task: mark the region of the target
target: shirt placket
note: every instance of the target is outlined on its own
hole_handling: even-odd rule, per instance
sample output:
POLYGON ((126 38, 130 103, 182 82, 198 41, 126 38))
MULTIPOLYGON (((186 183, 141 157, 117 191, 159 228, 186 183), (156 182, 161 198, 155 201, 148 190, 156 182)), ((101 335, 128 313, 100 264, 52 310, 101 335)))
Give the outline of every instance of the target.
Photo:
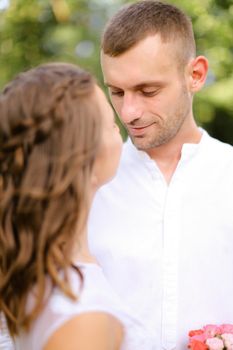
POLYGON ((164 207, 163 230, 163 288, 162 317, 161 338, 162 336, 162 349, 167 350, 175 350, 177 334, 177 320, 178 298, 178 257, 179 235, 181 227, 180 220, 180 192, 176 181, 172 181, 167 189, 167 193, 164 207))

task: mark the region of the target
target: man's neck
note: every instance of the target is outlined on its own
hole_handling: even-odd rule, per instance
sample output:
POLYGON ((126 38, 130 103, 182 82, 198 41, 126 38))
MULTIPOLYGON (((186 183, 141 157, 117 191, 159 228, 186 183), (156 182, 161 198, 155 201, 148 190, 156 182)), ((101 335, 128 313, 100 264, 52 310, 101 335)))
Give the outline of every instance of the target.
POLYGON ((163 175, 168 185, 169 184, 181 157, 181 153, 183 144, 187 143, 191 143, 196 144, 200 142, 202 134, 196 125, 190 132, 184 133, 179 135, 167 143, 155 148, 151 149, 147 151, 148 155, 154 160, 155 160, 163 175))

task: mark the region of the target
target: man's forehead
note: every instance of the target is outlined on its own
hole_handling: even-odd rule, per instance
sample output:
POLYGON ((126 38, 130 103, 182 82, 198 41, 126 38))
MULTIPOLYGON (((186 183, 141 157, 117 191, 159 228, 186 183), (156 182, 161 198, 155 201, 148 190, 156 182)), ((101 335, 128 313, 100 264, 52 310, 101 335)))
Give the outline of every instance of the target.
POLYGON ((166 58, 162 59, 160 56, 158 63, 155 59, 141 57, 140 59, 136 58, 133 61, 129 59, 108 57, 104 57, 102 61, 102 67, 104 79, 105 84, 109 87, 121 87, 137 89, 143 88, 145 86, 160 86, 166 82, 167 80, 171 79, 171 75, 176 74, 177 70, 173 60, 166 58))

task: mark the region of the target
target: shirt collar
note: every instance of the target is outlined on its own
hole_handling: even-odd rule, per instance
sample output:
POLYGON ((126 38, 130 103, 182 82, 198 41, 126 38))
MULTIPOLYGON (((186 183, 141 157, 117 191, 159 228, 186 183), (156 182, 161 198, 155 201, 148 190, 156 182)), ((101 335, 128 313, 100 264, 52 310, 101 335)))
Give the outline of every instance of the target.
MULTIPOLYGON (((207 141, 210 136, 208 134, 204 129, 200 128, 199 129, 202 134, 201 139, 199 143, 184 143, 182 147, 181 154, 181 159, 183 160, 187 160, 191 158, 196 154, 199 152, 199 151, 207 141)), ((131 153, 138 158, 140 158, 143 162, 147 163, 152 161, 155 162, 150 157, 145 151, 139 150, 135 147, 130 138, 128 136, 127 144, 129 148, 131 153)))

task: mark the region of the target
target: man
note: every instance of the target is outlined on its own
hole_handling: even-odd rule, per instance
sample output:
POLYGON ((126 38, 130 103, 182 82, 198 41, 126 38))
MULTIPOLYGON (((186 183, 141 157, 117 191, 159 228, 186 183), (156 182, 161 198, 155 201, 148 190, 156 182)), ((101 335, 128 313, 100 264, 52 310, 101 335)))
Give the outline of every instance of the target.
POLYGON ((90 219, 90 244, 110 282, 135 315, 139 317, 149 331, 157 335, 157 350, 187 349, 188 330, 200 328, 206 324, 233 323, 233 186, 233 147, 210 137, 204 130, 197 127, 192 110, 193 95, 204 86, 208 68, 208 60, 203 56, 196 56, 195 44, 191 22, 185 14, 174 6, 151 0, 135 3, 123 8, 111 19, 106 28, 102 40, 101 61, 105 83, 108 88, 112 103, 130 137, 125 145, 117 177, 100 191, 96 198, 90 219))

